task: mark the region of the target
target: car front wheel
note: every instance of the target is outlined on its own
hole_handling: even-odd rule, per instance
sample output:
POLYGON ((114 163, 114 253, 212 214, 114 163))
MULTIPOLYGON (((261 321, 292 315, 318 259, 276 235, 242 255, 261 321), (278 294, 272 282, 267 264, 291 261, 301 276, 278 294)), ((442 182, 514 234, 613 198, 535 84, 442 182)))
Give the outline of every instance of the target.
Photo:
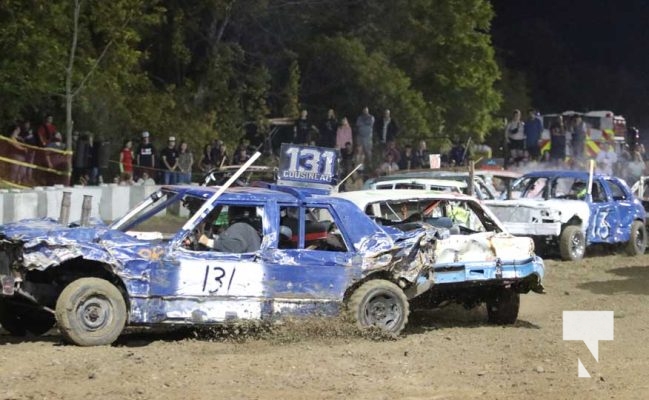
POLYGON ((630 234, 630 238, 626 245, 625 250, 627 254, 632 256, 644 254, 647 244, 646 229, 643 223, 639 221, 634 221, 631 226, 630 234))
POLYGON ((375 326, 389 333, 398 334, 403 330, 407 323, 409 314, 409 303, 402 289, 390 281, 379 279, 367 281, 356 289, 349 299, 347 306, 350 314, 361 328, 375 326))
POLYGON ((561 233, 559 244, 561 257, 564 261, 577 261, 582 259, 585 253, 586 243, 584 234, 579 226, 570 225, 572 226, 566 226, 561 233))
POLYGON ((119 290, 111 283, 103 279, 95 278, 81 278, 71 283, 61 292, 56 305, 56 319, 62 335, 66 341, 82 346, 94 346, 111 344, 119 337, 125 325, 127 312, 124 298, 119 290))

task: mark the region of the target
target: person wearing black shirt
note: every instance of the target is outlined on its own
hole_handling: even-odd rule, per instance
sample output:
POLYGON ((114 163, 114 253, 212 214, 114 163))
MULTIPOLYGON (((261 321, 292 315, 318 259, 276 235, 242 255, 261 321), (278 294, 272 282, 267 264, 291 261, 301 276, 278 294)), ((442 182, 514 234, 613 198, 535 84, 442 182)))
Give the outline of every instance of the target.
POLYGON ((150 176, 155 176, 154 172, 155 164, 155 156, 156 154, 155 149, 149 138, 150 135, 148 131, 144 131, 142 134, 142 141, 138 148, 136 156, 136 163, 138 167, 137 173, 140 178, 145 171, 150 176))
POLYGON ((178 152, 175 145, 175 137, 171 136, 168 142, 168 147, 161 151, 162 166, 164 170, 164 185, 174 185, 177 181, 175 172, 178 168, 178 152))

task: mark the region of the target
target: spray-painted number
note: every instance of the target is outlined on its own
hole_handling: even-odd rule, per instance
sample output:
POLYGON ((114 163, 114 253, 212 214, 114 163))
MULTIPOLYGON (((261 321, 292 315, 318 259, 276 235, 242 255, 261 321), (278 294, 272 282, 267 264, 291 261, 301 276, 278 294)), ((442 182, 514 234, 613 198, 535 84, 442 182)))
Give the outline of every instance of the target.
POLYGON ((290 158, 289 167, 289 171, 293 172, 318 173, 331 176, 334 174, 334 163, 336 156, 334 152, 329 150, 323 151, 311 148, 306 148, 290 147, 285 152, 290 158))
POLYGON ((224 268, 220 267, 210 267, 208 264, 205 268, 205 273, 203 281, 202 290, 203 292, 207 292, 210 294, 215 294, 221 291, 223 295, 227 290, 227 288, 232 280, 234 274, 234 270, 231 271, 230 276, 227 276, 228 274, 224 268), (225 285, 227 287, 222 290, 225 285))

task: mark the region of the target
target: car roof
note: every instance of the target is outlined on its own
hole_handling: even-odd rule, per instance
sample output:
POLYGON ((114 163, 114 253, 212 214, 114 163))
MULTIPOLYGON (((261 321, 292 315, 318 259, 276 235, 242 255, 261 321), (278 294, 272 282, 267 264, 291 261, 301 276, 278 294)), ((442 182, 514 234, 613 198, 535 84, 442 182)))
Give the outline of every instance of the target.
MULTIPOLYGON (((263 200, 270 198, 278 202, 287 203, 296 203, 300 200, 313 194, 313 189, 292 188, 288 188, 288 190, 284 190, 280 187, 274 187, 270 184, 265 187, 255 186, 229 187, 219 198, 225 201, 256 201, 263 200)), ((179 193, 183 195, 188 195, 205 198, 211 197, 222 188, 219 186, 196 186, 177 185, 173 186, 163 186, 163 189, 171 190, 179 193)))
POLYGON ((377 180, 374 184, 387 183, 397 183, 401 182, 416 183, 423 183, 437 186, 448 187, 466 188, 467 186, 466 182, 462 181, 447 179, 438 179, 425 177, 413 176, 393 176, 386 179, 377 180))
MULTIPOLYGON (((561 170, 547 170, 543 171, 539 171, 529 172, 523 175, 523 177, 538 177, 553 178, 558 177, 581 178, 587 178, 589 175, 589 173, 585 171, 561 170)), ((608 176, 599 173, 595 173, 594 176, 597 177, 608 178, 608 176)))
POLYGON ((408 189, 382 190, 380 189, 372 189, 368 190, 363 190, 337 193, 330 196, 335 197, 342 198, 352 202, 363 209, 367 204, 380 201, 391 201, 429 199, 432 200, 451 200, 476 201, 476 199, 472 197, 458 193, 436 192, 426 190, 408 189))

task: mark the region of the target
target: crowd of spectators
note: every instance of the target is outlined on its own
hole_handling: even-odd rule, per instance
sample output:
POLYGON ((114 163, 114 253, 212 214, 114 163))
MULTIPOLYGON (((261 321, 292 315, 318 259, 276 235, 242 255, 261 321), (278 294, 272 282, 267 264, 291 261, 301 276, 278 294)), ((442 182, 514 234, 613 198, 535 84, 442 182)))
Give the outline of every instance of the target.
POLYGON ((42 171, 50 174, 45 174, 45 184, 51 185, 56 184, 67 184, 65 173, 69 170, 70 158, 68 154, 62 152, 65 148, 62 135, 55 126, 51 115, 47 115, 34 132, 30 120, 16 121, 11 130, 8 143, 9 151, 12 158, 16 162, 11 164, 9 168, 9 181, 18 185, 27 185, 34 182, 34 169, 29 165, 38 165, 42 171))
POLYGON ((549 151, 542 151, 543 140, 542 135, 544 127, 543 122, 538 112, 533 109, 529 109, 527 119, 523 122, 520 110, 514 110, 510 121, 506 124, 505 131, 509 153, 508 164, 525 171, 531 165, 539 169, 538 163, 542 164, 541 168, 577 169, 582 170, 588 169, 589 159, 595 159, 595 172, 617 176, 625 180, 631 185, 637 181, 640 177, 649 173, 649 156, 640 140, 638 129, 633 127, 629 128, 623 141, 617 141, 612 138, 602 138, 596 144, 597 154, 589 154, 585 152, 587 140, 591 135, 591 128, 581 115, 577 114, 567 117, 559 115, 549 124, 549 151))
MULTIPOLYGON (((230 152, 223 140, 215 139, 205 144, 196 158, 186 141, 177 141, 175 136, 168 136, 165 148, 157 150, 148 131, 141 132, 139 143, 129 140, 124 141, 117 157, 112 156, 106 142, 89 134, 73 134, 72 156, 59 152, 44 152, 41 158, 35 148, 66 150, 61 133, 56 128, 51 115, 47 115, 34 131, 29 120, 17 122, 10 134, 11 153, 16 163, 10 166, 10 181, 20 185, 31 185, 33 169, 27 166, 34 163, 52 171, 67 171, 72 168, 72 184, 99 184, 104 182, 104 178, 118 164, 119 172, 112 181, 123 185, 140 184, 163 184, 190 183, 197 174, 203 175, 215 168, 245 163, 258 147, 259 143, 251 144, 249 139, 241 139, 234 151, 230 152), (109 168, 110 161, 116 164, 109 168)), ((431 159, 441 167, 465 166, 470 159, 491 158, 491 148, 483 143, 473 143, 454 137, 446 151, 437 151, 439 158, 432 158, 425 140, 413 141, 403 140, 398 122, 389 109, 384 110, 378 119, 365 106, 356 118, 338 117, 334 109, 330 109, 320 123, 312 121, 307 110, 302 110, 293 125, 292 143, 338 148, 341 156, 341 177, 351 174, 346 185, 351 187, 369 177, 392 174, 398 171, 430 168, 431 159)), ((508 153, 508 164, 523 168, 530 163, 547 163, 546 167, 563 168, 586 168, 587 157, 584 150, 590 127, 579 115, 565 119, 559 115, 549 126, 550 151, 542 152, 543 123, 536 110, 529 109, 525 121, 519 110, 514 110, 505 130, 508 153)), ((599 154, 595 156, 597 171, 622 177, 631 183, 649 172, 646 162, 647 156, 636 129, 631 129, 624 149, 614 148, 607 142, 601 143, 599 154)), ((57 174, 45 184, 63 183, 57 174)))

